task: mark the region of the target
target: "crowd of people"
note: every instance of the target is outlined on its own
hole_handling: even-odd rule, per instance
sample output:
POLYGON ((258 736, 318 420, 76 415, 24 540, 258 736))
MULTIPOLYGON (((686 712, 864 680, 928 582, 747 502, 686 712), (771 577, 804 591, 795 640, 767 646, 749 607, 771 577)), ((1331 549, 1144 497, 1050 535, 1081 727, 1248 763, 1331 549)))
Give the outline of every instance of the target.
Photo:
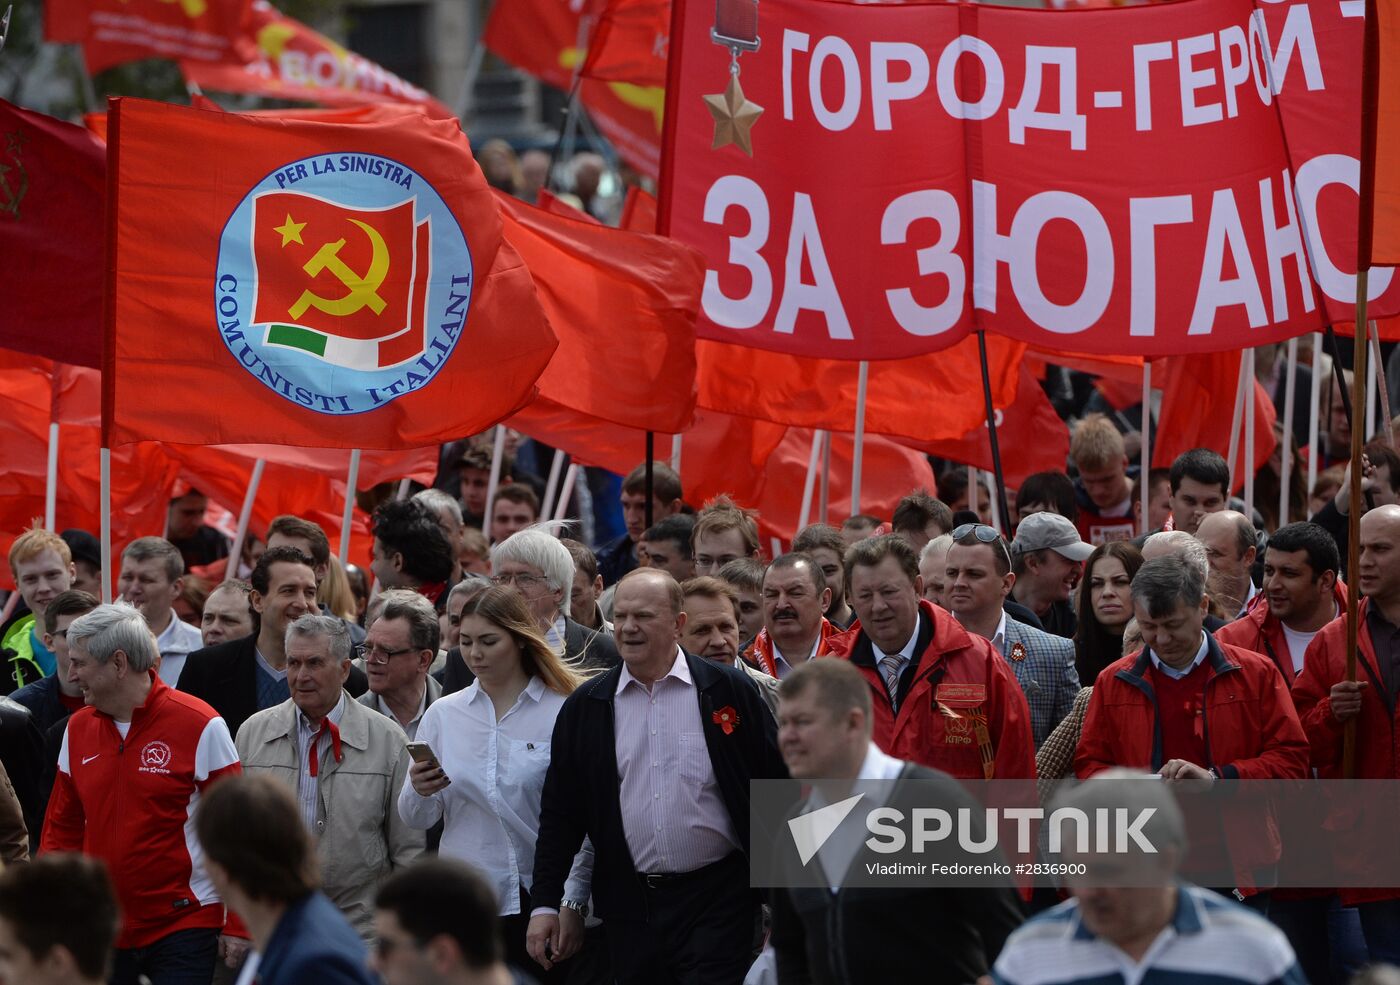
POLYGON ((164 533, 128 543, 110 573, 90 532, 31 527, 15 539, 8 558, 15 585, 0 632, 9 697, 0 700, 0 983, 588 983, 1101 982, 1200 976, 1221 982, 1346 982, 1365 966, 1400 963, 1400 891, 1276 887, 1283 836, 1269 818, 1246 812, 1203 841, 1187 834, 1171 792, 1181 784, 1341 777, 1344 726, 1357 723, 1358 778, 1400 780, 1394 732, 1400 677, 1400 457, 1384 442, 1367 445, 1359 543, 1348 543, 1344 500, 1326 501, 1310 520, 1247 513, 1219 452, 1193 448, 1164 470, 1136 475, 1122 429, 1108 416, 1087 412, 1074 426, 1068 470, 1024 480, 1006 531, 969 509, 961 469, 933 490, 912 490, 887 517, 861 514, 800 529, 786 553, 764 558, 756 516, 726 497, 688 504, 680 475, 658 461, 621 479, 616 536, 573 539, 568 525, 542 523, 532 476, 512 456, 489 503, 490 452, 473 440, 446 448, 444 482, 375 508, 373 554, 365 568, 343 563, 316 522, 280 515, 234 559, 196 490, 179 490, 164 533), (753 831, 751 781, 792 778, 807 784, 809 807, 832 802, 860 781, 911 777, 946 784, 953 801, 982 780, 1040 780, 1056 802, 1088 808, 1109 795, 1154 809, 1161 852, 1134 886, 846 889, 843 866, 824 860, 824 887, 752 889, 753 831), (1346 601, 1359 592, 1359 680, 1346 680, 1346 601), (1343 582, 1348 551, 1359 552, 1359 584, 1343 582), (102 604, 104 579, 120 598, 102 604))

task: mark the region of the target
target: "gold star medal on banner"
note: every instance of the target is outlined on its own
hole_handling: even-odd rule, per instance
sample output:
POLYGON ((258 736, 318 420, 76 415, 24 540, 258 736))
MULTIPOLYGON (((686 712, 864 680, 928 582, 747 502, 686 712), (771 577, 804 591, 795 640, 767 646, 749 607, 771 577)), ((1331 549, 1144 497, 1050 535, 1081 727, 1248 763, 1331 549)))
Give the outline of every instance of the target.
POLYGON ((703 95, 703 100, 715 123, 715 131, 712 150, 733 144, 749 156, 753 156, 751 131, 763 111, 762 107, 746 98, 739 80, 739 57, 741 52, 759 50, 759 39, 757 33, 757 0, 716 0, 716 19, 711 31, 711 41, 728 49, 731 54, 729 83, 723 92, 703 95))

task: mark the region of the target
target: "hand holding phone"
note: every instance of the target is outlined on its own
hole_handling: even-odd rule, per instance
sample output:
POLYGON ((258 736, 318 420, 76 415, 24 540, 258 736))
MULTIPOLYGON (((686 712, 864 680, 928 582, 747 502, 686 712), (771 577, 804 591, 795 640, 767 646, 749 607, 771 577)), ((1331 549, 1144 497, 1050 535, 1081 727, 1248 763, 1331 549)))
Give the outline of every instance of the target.
POLYGON ((451 781, 446 775, 430 745, 425 742, 409 742, 407 748, 413 763, 409 771, 409 777, 414 789, 420 796, 428 797, 447 787, 451 781))

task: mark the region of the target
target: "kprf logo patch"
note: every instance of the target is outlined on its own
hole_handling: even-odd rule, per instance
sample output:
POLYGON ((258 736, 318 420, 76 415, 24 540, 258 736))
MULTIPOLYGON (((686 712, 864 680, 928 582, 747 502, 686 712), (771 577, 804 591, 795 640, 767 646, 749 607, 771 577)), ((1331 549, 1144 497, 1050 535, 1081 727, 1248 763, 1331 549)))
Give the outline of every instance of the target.
POLYGON ((340 415, 368 412, 429 384, 446 364, 460 339, 472 296, 472 257, 463 231, 437 191, 420 174, 389 158, 367 154, 338 152, 289 162, 259 182, 232 212, 221 237, 214 298, 219 332, 232 357, 257 380, 291 402, 320 413, 340 415))

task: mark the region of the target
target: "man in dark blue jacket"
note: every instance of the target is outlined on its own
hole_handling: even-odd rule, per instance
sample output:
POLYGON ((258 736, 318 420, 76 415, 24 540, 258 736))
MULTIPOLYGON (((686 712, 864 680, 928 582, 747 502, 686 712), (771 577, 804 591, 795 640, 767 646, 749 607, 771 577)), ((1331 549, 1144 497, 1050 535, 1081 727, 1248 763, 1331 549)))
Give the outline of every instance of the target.
POLYGON ((263 985, 300 985, 312 981, 325 985, 373 985, 363 943, 336 907, 320 892, 316 852, 291 793, 270 777, 244 774, 226 779, 212 786, 196 810, 196 833, 204 851, 207 874, 222 898, 247 927, 255 951, 246 960, 257 961, 256 980, 263 985))

